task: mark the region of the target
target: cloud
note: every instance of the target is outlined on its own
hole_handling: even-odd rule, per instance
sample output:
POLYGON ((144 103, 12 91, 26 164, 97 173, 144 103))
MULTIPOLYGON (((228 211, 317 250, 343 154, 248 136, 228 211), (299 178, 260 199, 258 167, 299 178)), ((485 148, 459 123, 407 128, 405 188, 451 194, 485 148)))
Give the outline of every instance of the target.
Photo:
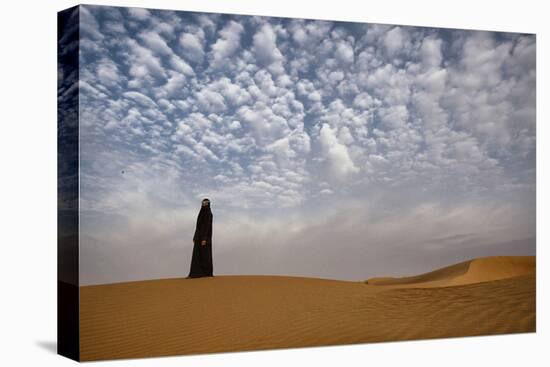
POLYGON ((103 59, 97 66, 97 74, 98 78, 102 83, 102 84, 107 86, 114 87, 121 81, 120 72, 116 64, 111 61, 112 60, 107 59, 103 59))
MULTIPOLYGON (((156 96, 159 100, 166 97, 171 98, 181 94, 184 89, 186 82, 187 78, 181 73, 175 72, 171 72, 166 83, 162 85, 162 87, 156 89, 156 96)), ((161 105, 166 108, 172 113, 175 109, 174 105, 166 100, 163 100, 161 105)))
POLYGON ((356 95, 353 101, 353 105, 359 108, 363 109, 367 109, 373 105, 374 101, 372 97, 367 93, 363 92, 356 95))
POLYGON ((398 105, 385 108, 381 108, 379 111, 379 116, 382 123, 384 127, 391 129, 399 128, 406 124, 409 117, 409 115, 407 107, 403 105, 398 105))
POLYGON ((253 49, 255 56, 259 62, 268 68, 273 74, 280 74, 284 72, 284 69, 282 64, 283 56, 277 46, 277 36, 270 24, 266 23, 260 29, 253 37, 253 49))
POLYGON ((130 76, 137 78, 137 80, 150 76, 166 79, 166 72, 159 58, 153 54, 152 50, 149 49, 142 46, 133 39, 127 39, 126 44, 128 48, 130 61, 130 67, 129 72, 130 76))
POLYGON ((174 70, 187 75, 192 75, 194 74, 193 70, 190 65, 185 62, 182 58, 175 54, 171 47, 169 47, 165 40, 157 33, 153 31, 146 31, 148 32, 141 33, 139 37, 148 47, 149 49, 162 56, 167 57, 168 63, 174 70))
POLYGON ((402 49, 404 41, 404 38, 401 27, 396 26, 386 33, 383 40, 386 51, 389 57, 392 57, 402 49))
POLYGON ((439 39, 429 38, 425 38, 422 42, 421 50, 422 60, 423 65, 430 66, 439 66, 442 61, 441 47, 442 41, 439 39))
POLYGON ((133 91, 129 91, 131 92, 124 92, 123 95, 124 96, 131 99, 135 101, 139 104, 144 107, 156 107, 156 103, 149 97, 141 93, 133 91))
POLYGON ((197 98, 198 104, 202 111, 207 114, 213 112, 221 112, 225 110, 226 106, 222 95, 214 91, 206 89, 203 89, 197 93, 197 98))
POLYGON ((320 131, 320 137, 319 137, 328 165, 329 170, 331 177, 339 181, 343 181, 345 179, 351 174, 359 172, 359 168, 355 166, 349 155, 348 151, 345 145, 344 145, 339 142, 335 133, 329 125, 324 123, 320 131))
POLYGON ((195 73, 194 72, 190 65, 186 63, 186 62, 176 55, 172 55, 169 60, 170 65, 171 65, 174 70, 186 75, 192 75, 195 73))
POLYGON ((354 61, 354 53, 353 49, 351 45, 345 42, 340 42, 337 46, 335 54, 337 59, 341 62, 345 64, 353 63, 354 61))
POLYGON ((289 137, 283 137, 266 146, 266 151, 273 152, 278 160, 283 162, 295 156, 294 151, 290 149, 289 137))
POLYGON ((130 16, 138 20, 143 21, 148 19, 151 17, 151 13, 146 9, 142 8, 128 8, 128 12, 130 16))
POLYGON ((84 37, 89 37, 95 41, 100 41, 104 39, 104 35, 100 32, 99 28, 99 24, 94 16, 87 8, 81 7, 79 9, 79 13, 80 29, 84 37))
POLYGON ((196 62, 202 62, 204 57, 204 52, 202 42, 200 38, 197 35, 189 33, 183 33, 179 39, 180 45, 183 47, 186 57, 196 62))
POLYGON ((148 31, 139 35, 139 37, 148 47, 150 49, 159 54, 168 55, 172 55, 173 51, 167 44, 165 40, 157 33, 153 31, 148 31))
POLYGON ((244 30, 244 27, 238 22, 232 20, 227 23, 223 29, 219 31, 219 38, 212 46, 210 66, 214 69, 218 69, 227 64, 229 58, 236 52, 240 45, 240 40, 241 34, 244 30))

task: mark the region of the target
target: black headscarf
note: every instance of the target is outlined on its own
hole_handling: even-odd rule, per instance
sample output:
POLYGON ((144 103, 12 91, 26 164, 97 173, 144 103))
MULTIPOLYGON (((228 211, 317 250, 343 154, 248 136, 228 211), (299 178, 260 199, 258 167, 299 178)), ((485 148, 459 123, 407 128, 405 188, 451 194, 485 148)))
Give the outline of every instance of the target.
POLYGON ((202 205, 202 201, 201 204, 201 208, 198 215, 197 220, 197 227, 200 227, 204 220, 208 218, 209 214, 211 215, 212 214, 209 200, 205 198, 205 199, 202 200, 208 200, 208 204, 205 206, 202 205))

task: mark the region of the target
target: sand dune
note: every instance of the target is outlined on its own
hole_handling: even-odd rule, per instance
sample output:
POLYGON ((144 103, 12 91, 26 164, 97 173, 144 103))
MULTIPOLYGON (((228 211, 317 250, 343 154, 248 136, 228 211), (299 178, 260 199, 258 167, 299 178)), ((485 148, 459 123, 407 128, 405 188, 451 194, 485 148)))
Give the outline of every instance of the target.
POLYGON ((181 278, 86 286, 80 287, 81 311, 81 360, 93 360, 300 347, 428 338, 526 332, 535 332, 535 258, 499 257, 479 259, 455 265, 416 277, 370 280, 369 283, 298 277, 272 276, 216 276, 212 278, 185 279, 181 278))
POLYGON ((405 287, 438 287, 462 285, 492 281, 526 275, 534 275, 536 271, 535 256, 495 256, 475 259, 439 269, 431 272, 415 276, 398 278, 385 277, 373 278, 366 280, 367 285, 405 287))

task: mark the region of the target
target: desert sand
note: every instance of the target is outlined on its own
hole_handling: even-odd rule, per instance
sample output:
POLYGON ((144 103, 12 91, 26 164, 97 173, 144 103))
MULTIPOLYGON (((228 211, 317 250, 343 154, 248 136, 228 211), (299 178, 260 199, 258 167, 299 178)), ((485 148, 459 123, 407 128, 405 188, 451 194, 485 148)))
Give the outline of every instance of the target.
POLYGON ((192 279, 177 278, 86 286, 80 287, 80 315, 81 361, 128 358, 316 346, 511 333, 534 332, 536 328, 535 271, 535 257, 516 257, 490 257, 471 260, 417 276, 400 278, 374 278, 359 282, 301 277, 257 275, 251 276, 220 276, 192 279))

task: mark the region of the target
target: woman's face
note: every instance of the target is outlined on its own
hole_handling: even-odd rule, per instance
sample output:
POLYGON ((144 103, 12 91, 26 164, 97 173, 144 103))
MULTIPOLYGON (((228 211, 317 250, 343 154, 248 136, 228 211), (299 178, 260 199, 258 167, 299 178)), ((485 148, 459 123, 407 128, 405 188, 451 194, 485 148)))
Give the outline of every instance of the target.
POLYGON ((205 201, 207 200, 203 201, 202 202, 202 206, 208 206, 209 205, 209 201, 205 201))

